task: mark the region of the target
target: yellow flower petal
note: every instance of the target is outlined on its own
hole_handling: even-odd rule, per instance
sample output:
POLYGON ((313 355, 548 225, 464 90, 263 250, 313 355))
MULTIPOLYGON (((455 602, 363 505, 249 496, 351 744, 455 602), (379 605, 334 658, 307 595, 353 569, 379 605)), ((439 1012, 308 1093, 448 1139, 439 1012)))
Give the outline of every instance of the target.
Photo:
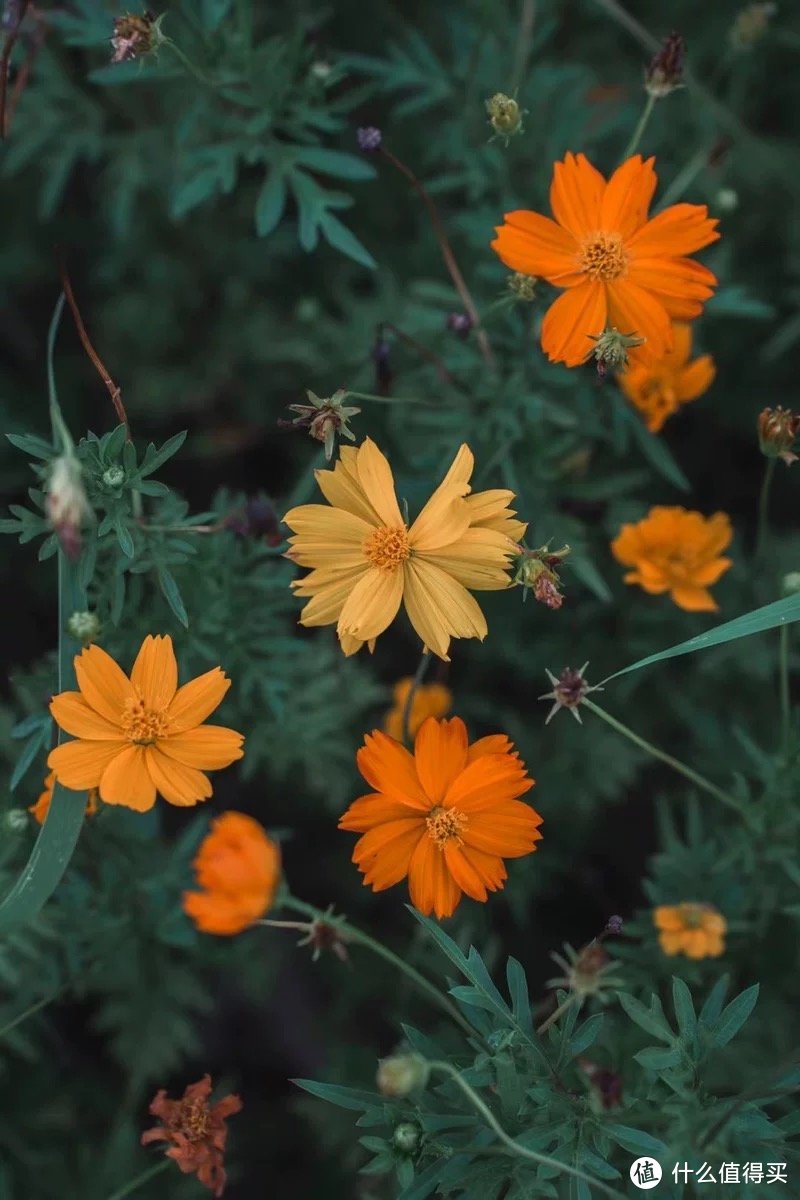
POLYGON ((159 710, 165 708, 175 696, 178 680, 178 670, 171 637, 168 635, 155 637, 148 635, 143 642, 131 672, 131 681, 139 692, 146 706, 152 709, 159 710))
POLYGON ((315 478, 325 498, 332 506, 344 510, 374 526, 381 523, 379 516, 365 494, 356 474, 349 473, 342 460, 331 470, 319 470, 315 472, 315 478))
POLYGON ((189 682, 179 689, 168 709, 167 716, 170 732, 176 732, 195 727, 203 722, 218 707, 230 686, 230 681, 221 669, 217 667, 189 682))
POLYGON ((121 736, 120 726, 110 721, 88 705, 81 692, 65 692, 53 697, 50 703, 50 710, 57 724, 66 732, 76 737, 94 740, 108 740, 119 741, 121 736))
POLYGON ((371 568, 353 587, 343 607, 338 622, 338 633, 350 633, 363 640, 373 639, 385 630, 397 614, 403 595, 403 573, 402 569, 386 570, 371 568))
POLYGON ((100 796, 104 803, 129 808, 139 812, 149 811, 156 802, 156 790, 146 766, 146 748, 138 745, 129 745, 114 757, 103 773, 100 783, 100 796))
POLYGON ((79 688, 88 704, 104 717, 115 723, 119 722, 127 701, 136 699, 135 691, 130 681, 114 660, 97 645, 91 645, 82 651, 74 660, 75 670, 79 688))
POLYGON ((434 553, 426 553, 424 557, 426 561, 436 566, 465 587, 476 590, 505 590, 511 583, 508 571, 509 561, 514 548, 510 541, 503 535, 486 528, 470 528, 458 541, 434 553))
MULTIPOLYGON (((302 585, 296 588, 296 595, 311 595, 311 599, 301 612, 300 623, 308 627, 328 625, 337 622, 345 602, 356 584, 370 569, 366 563, 356 568, 331 576, 327 581, 313 580, 308 576, 302 581, 302 585)), ((318 571, 311 575, 320 575, 318 571)))
POLYGON ((157 748, 168 757, 188 766, 204 770, 225 768, 235 761, 243 757, 243 736, 236 731, 223 727, 208 725, 204 725, 157 741, 157 748))
POLYGON ((397 501, 392 473, 388 461, 372 440, 367 438, 358 449, 357 467, 359 481, 367 498, 375 510, 382 524, 391 527, 403 526, 404 522, 397 501))
POLYGON ((47 760, 48 767, 55 772, 60 783, 67 788, 80 791, 99 786, 103 773, 116 756, 128 747, 129 743, 121 741, 117 742, 81 740, 65 742, 51 751, 47 760))
POLYGON ((147 746, 145 750, 147 768, 151 779, 157 790, 169 803, 182 807, 192 806, 212 795, 212 788, 208 778, 198 770, 169 758, 156 746, 147 746))
POLYGON ((432 495, 409 530, 409 542, 414 552, 425 552, 435 550, 461 538, 470 526, 469 512, 463 499, 470 486, 465 483, 441 484, 432 495))
MULTIPOLYGON (((361 546, 371 533, 374 526, 347 511, 322 505, 309 504, 292 508, 284 517, 282 521, 300 537, 290 539, 291 544, 302 546, 304 537, 310 537, 311 542, 322 542, 327 545, 339 544, 348 551, 354 546, 361 546)), ((398 514, 398 524, 403 524, 398 514)))

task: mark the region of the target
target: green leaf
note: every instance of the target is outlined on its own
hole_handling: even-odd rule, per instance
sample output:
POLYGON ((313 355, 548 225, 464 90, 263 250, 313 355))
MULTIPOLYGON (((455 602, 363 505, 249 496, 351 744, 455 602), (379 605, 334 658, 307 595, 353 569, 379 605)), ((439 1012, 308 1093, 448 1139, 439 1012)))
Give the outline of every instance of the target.
POLYGON ((684 492, 691 492, 691 484, 674 460, 664 441, 658 436, 650 432, 636 413, 630 408, 625 400, 619 397, 617 402, 621 408, 620 415, 622 423, 628 425, 644 456, 655 470, 665 479, 684 492))
POLYGON ((324 212, 319 215, 319 225, 327 241, 336 249, 361 265, 374 270, 377 266, 376 261, 351 231, 329 212, 324 212))
POLYGON ((672 992, 674 1008, 679 1030, 684 1039, 689 1042, 694 1039, 697 1027, 697 1019, 690 990, 684 981, 678 977, 672 977, 672 992))
POLYGON ((163 465, 166 461, 177 453, 183 445, 187 436, 187 431, 181 431, 166 441, 158 451, 151 442, 147 447, 142 464, 137 473, 137 479, 151 474, 163 465))
POLYGON ((596 1013, 583 1022, 569 1041, 568 1048, 568 1054, 570 1058, 575 1058, 584 1052, 596 1039, 603 1025, 604 1013, 596 1013))
POLYGON ((629 994, 620 992, 618 996, 621 1006, 627 1014, 640 1028, 661 1040, 671 1044, 674 1040, 674 1034, 667 1023, 656 996, 651 996, 651 1008, 647 1008, 639 1001, 629 994))
POLYGON ((375 1108, 382 1109, 386 1101, 378 1094, 338 1085, 324 1083, 306 1079, 292 1078, 290 1082, 317 1097, 327 1101, 339 1107, 360 1112, 375 1108))
POLYGON ((666 1070, 678 1066, 681 1060, 681 1052, 679 1048, 664 1049, 657 1047, 646 1047, 634 1055, 635 1060, 648 1069, 659 1071, 666 1070))
POLYGON ((609 676, 606 682, 647 666, 675 657, 699 651, 800 620, 800 593, 761 607, 660 652, 648 656, 609 676))
POLYGON ((160 566, 157 570, 159 584, 162 592, 173 613, 184 627, 188 628, 189 622, 188 615, 177 584, 172 574, 166 567, 160 566))
POLYGON ((294 148, 293 160, 314 171, 349 180, 365 180, 374 178, 376 173, 374 168, 365 158, 336 150, 313 146, 302 146, 294 148))
POLYGON ((48 740, 50 731, 50 721, 45 721, 42 725, 41 721, 35 733, 32 734, 26 743, 15 765, 8 789, 13 792, 35 759, 38 753, 48 740))
POLYGON ((645 1132, 620 1124, 603 1125, 603 1131, 624 1149, 634 1154, 648 1154, 662 1161, 669 1156, 669 1149, 665 1143, 645 1132))
POLYGON ((734 1038, 751 1014, 757 1002, 759 993, 759 984, 754 984, 732 1000, 724 1009, 712 1032, 715 1045, 719 1047, 725 1046, 734 1038))
POLYGON ((713 1026, 719 1018, 730 981, 730 976, 726 973, 717 980, 702 1007, 699 1017, 701 1023, 707 1026, 713 1026))
POLYGON ((16 448, 26 454, 38 459, 49 460, 55 456, 55 450, 49 443, 33 435, 23 434, 6 434, 7 440, 16 448))
POLYGON ((530 1000, 526 976, 521 964, 513 957, 508 958, 506 970, 507 983, 512 1004, 512 1010, 518 1023, 529 1032, 533 1031, 530 1000))
POLYGON ((273 167, 269 172, 260 191, 256 204, 254 216, 257 234, 261 237, 265 236, 273 231, 279 223, 285 207, 287 195, 287 188, 285 178, 281 170, 277 167, 273 167))
POLYGON ((119 545, 123 553, 129 558, 133 558, 135 554, 135 548, 132 536, 124 523, 122 515, 118 513, 115 517, 113 523, 119 545))

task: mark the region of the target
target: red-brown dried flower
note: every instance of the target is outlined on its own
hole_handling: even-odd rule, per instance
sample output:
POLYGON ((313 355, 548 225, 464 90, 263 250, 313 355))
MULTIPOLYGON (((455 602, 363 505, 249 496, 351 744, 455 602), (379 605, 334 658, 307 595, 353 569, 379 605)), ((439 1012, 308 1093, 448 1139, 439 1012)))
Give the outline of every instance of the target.
POLYGON ((169 1099, 164 1089, 159 1090, 150 1105, 149 1112, 161 1120, 162 1124, 146 1131, 141 1136, 142 1145, 157 1141, 169 1142, 165 1154, 174 1160, 183 1174, 195 1173, 199 1181, 218 1198, 223 1195, 226 1181, 224 1154, 227 1135, 226 1119, 243 1108, 238 1095, 228 1095, 211 1107, 207 1102, 212 1089, 211 1077, 207 1074, 199 1081, 186 1087, 183 1098, 176 1100, 169 1099))
POLYGON ((774 409, 766 408, 758 415, 758 433, 761 452, 768 457, 779 457, 789 466, 799 458, 792 450, 800 429, 800 417, 789 410, 779 406, 774 409))

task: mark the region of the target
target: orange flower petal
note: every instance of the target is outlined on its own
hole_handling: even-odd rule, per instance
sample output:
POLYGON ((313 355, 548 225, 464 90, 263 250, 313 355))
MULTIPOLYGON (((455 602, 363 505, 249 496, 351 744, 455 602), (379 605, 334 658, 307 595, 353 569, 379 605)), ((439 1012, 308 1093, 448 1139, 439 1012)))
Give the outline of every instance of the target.
POLYGON ((495 891, 502 888, 507 877, 507 873, 502 858, 496 855, 487 853, 466 843, 460 848, 464 857, 479 875, 489 891, 495 891))
POLYGON ((657 906, 653 911, 653 919, 657 928, 666 931, 678 931, 684 929, 684 921, 680 908, 673 906, 657 906))
POLYGON ((50 710, 57 724, 66 732, 76 737, 94 740, 108 740, 119 741, 121 736, 120 726, 105 718, 87 703, 81 692, 64 692, 53 697, 50 703, 50 710))
POLYGON ((647 361, 663 357, 672 347, 672 324, 664 306, 651 292, 624 277, 607 284, 608 306, 608 323, 624 333, 635 333, 646 339, 644 345, 632 348, 629 352, 632 361, 647 361))
POLYGON ((439 920, 451 916, 458 904, 461 897, 461 891, 448 870, 444 854, 432 840, 426 836, 418 842, 411 857, 408 874, 410 895, 413 905, 424 915, 434 914, 439 920))
POLYGON ((429 840, 422 820, 416 820, 413 826, 407 825, 405 831, 396 835, 383 849, 380 853, 358 867, 363 872, 363 883, 376 891, 382 891, 394 885, 407 876, 414 853, 421 839, 429 840))
POLYGON ((143 642, 131 672, 131 681, 139 692, 146 706, 151 709, 159 710, 164 708, 172 701, 177 689, 178 673, 172 640, 169 635, 157 636, 148 635, 143 642))
POLYGON ((378 855, 382 856, 387 846, 398 838, 408 840, 407 835, 413 835, 417 838, 426 831, 422 818, 407 815, 399 820, 393 820, 382 823, 365 832, 356 844, 353 852, 352 861, 366 870, 373 859, 378 855))
POLYGON ((357 764, 360 772, 368 784, 391 799, 425 813, 430 810, 431 804, 421 787, 417 774, 413 756, 399 743, 377 730, 365 737, 365 745, 357 753, 357 764))
POLYGON ((718 281, 708 269, 688 258, 638 258, 632 261, 626 279, 632 283, 642 287, 655 294, 665 306, 675 299, 685 306, 689 302, 696 306, 698 315, 702 308, 702 304, 711 297, 718 281))
POLYGON ((462 833, 464 844, 488 854, 506 858, 520 857, 533 851, 536 843, 542 836, 538 829, 543 820, 536 811, 528 805, 518 801, 507 801, 496 807, 480 812, 470 812, 468 821, 462 833))
POLYGON ((708 590, 702 587, 672 586, 671 595, 676 605, 686 611, 699 611, 716 612, 719 607, 708 590))
POLYGON ((128 700, 136 701, 136 694, 130 681, 114 660, 98 646, 93 644, 83 650, 74 660, 77 682, 86 702, 94 709, 112 723, 118 724, 128 700))
POLYGON ((271 897, 262 892, 215 893, 193 892, 186 891, 182 898, 183 909, 201 932, 219 935, 233 935, 243 931, 265 914, 271 904, 271 897))
POLYGON ((503 734, 489 735, 477 740, 469 748, 467 761, 471 762, 480 757, 491 754, 514 754, 514 746, 510 739, 503 734))
POLYGON ((574 235, 549 218, 532 211, 518 210, 505 214, 505 224, 496 228, 497 237, 491 244, 501 261, 512 270, 544 278, 562 288, 582 281, 583 277, 577 268, 578 242, 574 235))
POLYGON ((441 805, 450 786, 467 765, 468 738, 465 723, 458 717, 440 721, 430 716, 422 725, 415 739, 414 753, 417 775, 426 794, 434 805, 441 805))
POLYGON ((72 790, 82 791, 99 786, 103 773, 114 758, 130 746, 128 742, 78 740, 63 743, 51 751, 47 760, 48 767, 55 771, 62 785, 72 790))
POLYGON ((717 220, 708 218, 707 206, 681 203, 669 207, 651 219, 628 239, 626 249, 637 257, 670 257, 691 254, 718 240, 720 235, 716 230, 717 220))
POLYGON ((690 402, 698 398, 706 392, 714 381, 716 374, 716 368, 713 358, 709 355, 703 355, 695 360, 679 373, 676 379, 676 393, 678 400, 682 403, 690 402))
POLYGON ((230 686, 230 681, 218 666, 184 685, 178 690, 168 709, 167 716, 170 731, 178 732, 198 726, 219 706, 230 686))
POLYGON ((424 811, 389 798, 383 794, 375 792, 359 798, 352 802, 337 824, 339 828, 357 832, 365 832, 384 822, 408 819, 414 811, 417 820, 422 821, 425 815, 424 811))
POLYGON ((645 161, 636 154, 618 167, 605 186, 600 209, 598 228, 618 232, 626 239, 645 223, 650 204, 657 184, 657 179, 653 166, 655 159, 651 157, 645 161))
POLYGON ((204 770, 225 768, 235 761, 243 757, 243 736, 237 732, 228 728, 209 725, 204 725, 158 740, 157 745, 159 750, 168 757, 186 765, 204 770))
POLYGON ((212 788, 208 778, 199 770, 170 759, 155 746, 145 747, 147 769, 153 784, 166 801, 177 806, 192 806, 212 795, 212 788))
POLYGON ((574 155, 567 152, 564 162, 555 162, 550 194, 551 209, 558 223, 569 231, 579 240, 600 228, 600 209, 606 185, 604 178, 589 162, 583 154, 574 155))
POLYGON ((578 366, 586 360, 593 348, 592 335, 597 336, 606 328, 607 320, 606 290, 602 283, 591 281, 566 291, 554 301, 544 318, 541 333, 541 347, 552 362, 564 362, 567 366, 578 366))
POLYGON ((461 848, 452 839, 444 846, 444 854, 446 866, 456 885, 469 897, 480 902, 485 902, 487 898, 487 888, 481 876, 470 861, 462 852, 461 848))
POLYGON ((99 785, 100 796, 104 803, 129 808, 139 812, 149 811, 154 805, 156 798, 156 790, 146 765, 146 748, 142 746, 129 745, 116 755, 103 772, 99 785))

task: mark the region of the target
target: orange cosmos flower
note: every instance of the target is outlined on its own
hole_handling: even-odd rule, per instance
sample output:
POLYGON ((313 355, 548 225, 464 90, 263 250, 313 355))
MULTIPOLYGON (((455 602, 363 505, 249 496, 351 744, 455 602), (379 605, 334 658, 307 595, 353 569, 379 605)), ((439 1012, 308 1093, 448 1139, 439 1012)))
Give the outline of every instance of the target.
POLYGON ((630 349, 630 357, 635 363, 661 359, 674 345, 670 318, 685 321, 697 317, 717 282, 711 271, 687 257, 718 239, 715 219, 709 219, 705 205, 675 204, 649 220, 647 214, 657 183, 653 160, 635 155, 620 166, 607 182, 583 154, 567 154, 564 161, 555 163, 549 201, 555 220, 525 209, 507 213, 491 246, 510 269, 539 277, 564 290, 543 319, 541 345, 550 360, 575 367, 585 360, 593 347, 590 339, 610 328, 645 338, 644 344, 630 349))
POLYGON ((226 812, 213 820, 210 831, 201 844, 193 863, 198 884, 203 891, 183 893, 183 909, 201 931, 219 935, 231 935, 242 931, 263 915, 271 906, 280 877, 281 866, 280 849, 256 820, 242 813, 226 812))
POLYGON ((716 369, 712 356, 704 355, 690 362, 692 335, 690 325, 676 322, 673 326, 674 347, 656 362, 631 364, 618 378, 621 388, 629 400, 643 415, 648 428, 653 433, 659 432, 667 419, 683 405, 698 398, 706 392, 715 378, 716 369))
MULTIPOLYGON (((452 694, 448 688, 439 684, 421 684, 416 688, 409 715, 409 731, 411 736, 415 735, 427 717, 443 717, 452 707, 452 694)), ((384 732, 395 739, 402 742, 405 734, 403 723, 406 703, 414 680, 410 676, 399 681, 393 689, 394 705, 387 714, 384 723, 384 732)))
POLYGON ((708 589, 732 564, 732 560, 719 555, 732 541, 732 531, 729 517, 721 512, 710 517, 679 507, 654 507, 644 519, 635 524, 625 524, 611 546, 614 556, 621 563, 632 568, 624 577, 626 583, 637 584, 650 594, 670 593, 675 604, 687 611, 715 611, 719 608, 708 589))
MULTIPOLYGON (((28 810, 34 817, 38 824, 43 824, 49 811, 56 781, 55 771, 50 771, 44 780, 42 792, 34 805, 29 806, 28 810)), ((88 794, 85 815, 90 816, 94 815, 99 807, 97 789, 91 789, 88 794)))
POLYGON ((197 1175, 198 1181, 211 1191, 216 1199, 223 1196, 226 1180, 224 1157, 227 1136, 227 1118, 241 1110, 243 1105, 238 1095, 229 1094, 211 1107, 208 1102, 212 1087, 210 1076, 206 1074, 200 1081, 188 1086, 180 1100, 169 1099, 164 1089, 159 1090, 149 1106, 149 1112, 160 1120, 162 1124, 143 1132, 140 1140, 143 1145, 158 1141, 167 1142, 166 1156, 173 1159, 183 1173, 197 1175))
POLYGON ((294 532, 288 556, 303 567, 313 568, 310 574, 292 584, 298 595, 312 597, 299 618, 306 627, 335 624, 344 654, 353 655, 368 641, 372 650, 376 638, 391 624, 403 602, 414 629, 428 648, 447 662, 451 637, 484 638, 488 630, 481 610, 468 590, 500 590, 512 585, 506 570, 527 527, 507 506, 514 496, 511 491, 495 490, 469 494, 474 455, 462 444, 446 476, 409 528, 400 511, 389 462, 369 438, 358 449, 343 447, 334 470, 318 470, 315 477, 330 506, 311 504, 293 508, 283 519, 294 532))
POLYGON ((424 914, 434 913, 438 919, 452 915, 463 893, 484 903, 489 892, 502 888, 507 875, 502 859, 521 857, 535 850, 542 818, 533 808, 517 799, 534 785, 508 737, 501 734, 485 737, 469 746, 465 722, 456 716, 450 720, 427 719, 417 733, 413 755, 395 740, 376 730, 366 737, 357 757, 360 772, 374 791, 356 800, 341 818, 339 828, 362 833, 352 857, 373 891, 382 891, 408 876, 411 901, 424 914))
POLYGON ((690 902, 685 902, 674 906, 658 906, 653 913, 654 923, 659 931, 659 941, 664 954, 671 955, 682 953, 691 958, 718 957, 724 953, 724 938, 727 928, 726 920, 712 905, 690 902))
POLYGON ((224 768, 243 756, 241 735, 230 729, 202 724, 221 702, 231 683, 218 667, 178 688, 177 665, 170 636, 145 637, 129 678, 104 650, 92 644, 73 660, 79 689, 54 696, 49 709, 58 725, 78 740, 61 743, 46 760, 64 786, 77 791, 98 787, 101 801, 145 812, 154 806, 157 791, 171 804, 190 807, 213 794, 205 770, 224 768))

